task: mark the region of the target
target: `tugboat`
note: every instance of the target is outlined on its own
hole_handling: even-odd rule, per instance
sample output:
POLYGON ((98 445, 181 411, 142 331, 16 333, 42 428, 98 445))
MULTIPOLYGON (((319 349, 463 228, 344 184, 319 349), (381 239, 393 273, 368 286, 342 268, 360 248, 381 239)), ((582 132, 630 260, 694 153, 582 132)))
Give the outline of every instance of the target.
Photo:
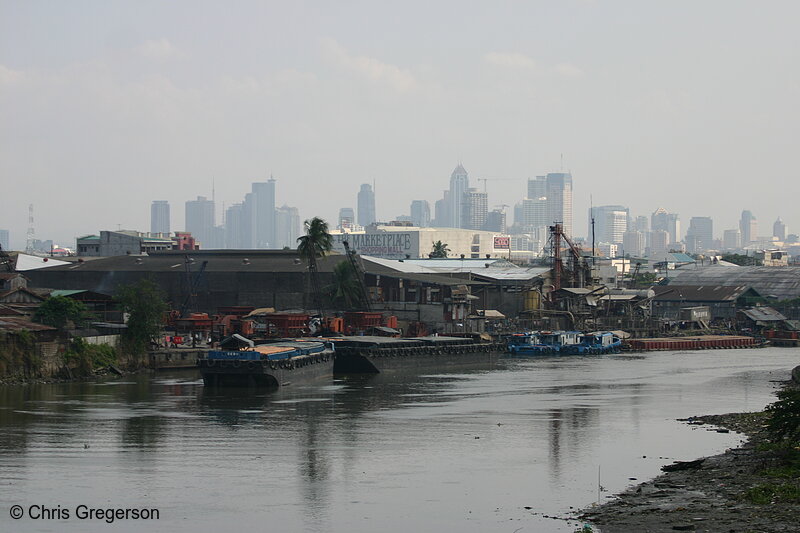
POLYGON ((278 387, 302 381, 332 379, 334 356, 334 349, 330 343, 305 340, 285 340, 256 346, 252 341, 236 335, 237 339, 245 344, 243 348, 226 350, 212 350, 196 361, 206 386, 225 386, 278 387))
POLYGON ((579 355, 620 353, 622 346, 622 342, 621 338, 611 332, 595 332, 582 335, 579 343, 573 345, 567 346, 562 349, 563 353, 579 355))
POLYGON ((579 344, 581 333, 577 331, 545 331, 513 335, 509 341, 507 347, 509 353, 516 355, 553 355, 563 353, 568 353, 572 346, 579 344))

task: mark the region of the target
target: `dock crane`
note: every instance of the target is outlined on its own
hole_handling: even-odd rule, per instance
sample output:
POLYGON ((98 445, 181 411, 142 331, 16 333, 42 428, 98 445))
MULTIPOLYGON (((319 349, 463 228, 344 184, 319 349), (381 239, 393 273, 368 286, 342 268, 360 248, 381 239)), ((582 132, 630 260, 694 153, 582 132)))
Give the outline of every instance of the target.
POLYGON ((196 296, 196 292, 205 271, 208 261, 203 261, 199 271, 193 275, 192 274, 191 267, 195 260, 187 254, 184 259, 187 292, 179 311, 180 317, 184 318, 190 306, 192 299, 196 296))

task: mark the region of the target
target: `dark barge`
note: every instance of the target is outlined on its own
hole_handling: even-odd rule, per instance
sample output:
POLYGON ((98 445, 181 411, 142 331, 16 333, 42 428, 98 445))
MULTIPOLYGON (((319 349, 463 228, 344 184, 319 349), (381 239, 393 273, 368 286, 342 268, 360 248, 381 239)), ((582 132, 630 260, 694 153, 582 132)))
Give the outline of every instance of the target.
POLYGON ((312 381, 332 380, 334 353, 329 343, 305 340, 289 340, 248 347, 237 350, 212 350, 196 361, 206 386, 220 386, 279 387, 294 383, 312 381))
POLYGON ((389 370, 456 366, 494 363, 505 348, 502 344, 482 341, 474 338, 436 336, 409 338, 398 338, 371 336, 351 336, 332 339, 335 351, 334 373, 379 373, 389 370))

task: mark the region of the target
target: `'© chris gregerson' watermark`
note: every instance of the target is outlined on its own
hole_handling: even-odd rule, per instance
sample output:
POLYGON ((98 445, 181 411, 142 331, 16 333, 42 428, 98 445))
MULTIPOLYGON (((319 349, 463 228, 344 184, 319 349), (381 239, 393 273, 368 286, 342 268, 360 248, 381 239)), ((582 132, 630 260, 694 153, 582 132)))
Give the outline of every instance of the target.
POLYGON ((16 505, 10 506, 9 513, 12 519, 17 520, 23 519, 38 520, 81 520, 102 521, 110 524, 117 521, 130 520, 160 520, 160 511, 155 508, 117 508, 113 507, 101 508, 81 504, 71 508, 60 505, 52 506, 37 504, 27 506, 16 505))

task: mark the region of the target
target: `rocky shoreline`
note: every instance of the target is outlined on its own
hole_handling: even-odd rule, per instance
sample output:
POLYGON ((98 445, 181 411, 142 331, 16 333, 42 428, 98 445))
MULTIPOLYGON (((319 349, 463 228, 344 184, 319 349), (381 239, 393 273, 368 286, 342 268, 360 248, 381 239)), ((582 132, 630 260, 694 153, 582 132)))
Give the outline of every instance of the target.
MULTIPOLYGON (((767 441, 764 425, 767 414, 760 412, 701 416, 686 418, 685 423, 714 427, 743 434, 747 437, 742 446, 730 449, 721 454, 675 465, 671 470, 654 479, 631 488, 620 494, 612 501, 583 511, 579 518, 604 533, 654 533, 682 531, 746 533, 763 532, 800 532, 800 504, 779 502, 753 503, 745 496, 748 490, 762 484, 775 483, 775 478, 764 475, 763 471, 774 463, 774 454, 760 446, 767 441)), ((784 386, 798 386, 788 381, 784 386)))

